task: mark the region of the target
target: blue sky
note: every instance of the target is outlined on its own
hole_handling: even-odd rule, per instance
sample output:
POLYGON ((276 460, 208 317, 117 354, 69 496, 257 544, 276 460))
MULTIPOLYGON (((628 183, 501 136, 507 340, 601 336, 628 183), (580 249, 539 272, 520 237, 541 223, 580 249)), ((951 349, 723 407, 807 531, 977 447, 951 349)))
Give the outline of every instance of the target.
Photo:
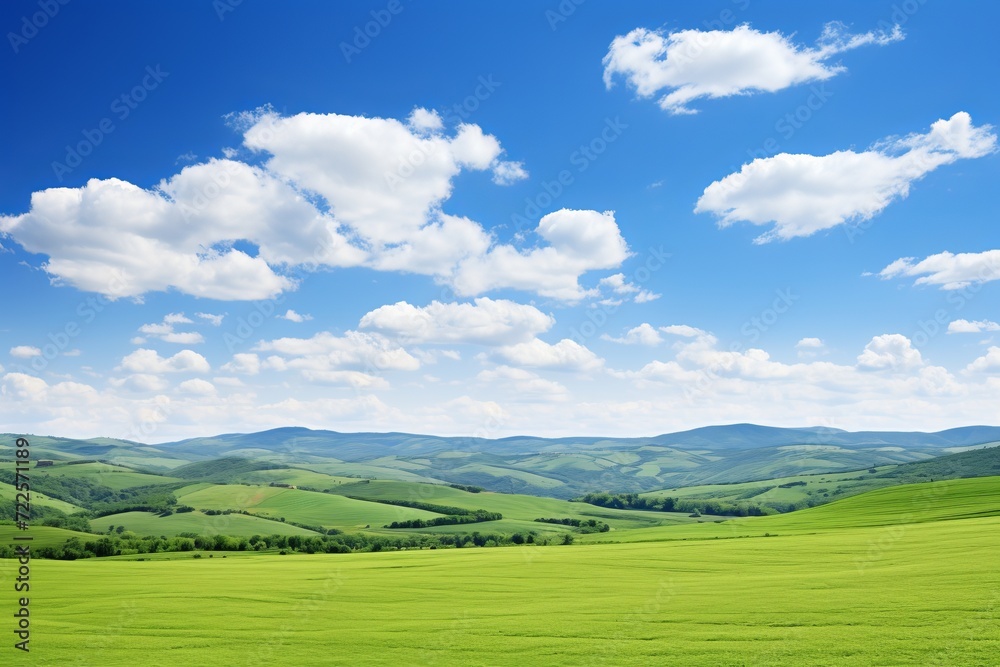
POLYGON ((995 231, 996 133, 1000 95, 989 82, 1000 49, 990 33, 1000 9, 972 2, 703 3, 597 2, 454 3, 70 2, 4 2, 0 77, 9 96, 0 166, 0 261, 5 317, 0 329, 0 418, 8 430, 82 437, 115 435, 148 442, 293 424, 340 430, 400 430, 460 435, 647 435, 718 422, 934 430, 972 423, 998 424, 1000 251, 995 231))

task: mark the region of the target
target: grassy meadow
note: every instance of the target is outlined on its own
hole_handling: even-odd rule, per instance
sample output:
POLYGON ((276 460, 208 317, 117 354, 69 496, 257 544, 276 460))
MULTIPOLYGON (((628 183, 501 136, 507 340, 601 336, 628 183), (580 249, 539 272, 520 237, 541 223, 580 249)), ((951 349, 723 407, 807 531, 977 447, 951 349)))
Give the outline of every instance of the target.
MULTIPOLYGON (((175 552, 137 563, 132 557, 32 562, 32 661, 4 663, 42 665, 238 665, 653 665, 993 665, 1000 648, 1000 477, 894 487, 781 516, 627 530, 583 537, 629 540, 617 543, 322 555, 233 554, 229 557, 194 558, 175 552)), ((15 562, 0 561, 5 589, 15 562)))

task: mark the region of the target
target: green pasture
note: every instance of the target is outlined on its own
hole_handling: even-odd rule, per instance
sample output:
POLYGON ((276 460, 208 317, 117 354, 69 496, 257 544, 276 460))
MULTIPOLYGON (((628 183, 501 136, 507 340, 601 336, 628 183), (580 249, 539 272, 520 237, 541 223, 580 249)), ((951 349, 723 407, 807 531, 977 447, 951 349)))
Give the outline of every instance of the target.
POLYGON ((394 521, 404 521, 414 519, 429 519, 441 516, 437 513, 352 499, 342 496, 302 490, 263 486, 223 485, 199 485, 184 487, 175 492, 179 502, 199 509, 232 509, 243 510, 269 518, 284 518, 288 521, 327 528, 354 530, 368 526, 379 528, 394 521))
POLYGON ((106 532, 109 526, 123 526, 125 530, 141 535, 174 537, 182 533, 194 533, 207 536, 222 535, 237 537, 249 537, 255 535, 315 535, 315 532, 285 523, 242 514, 208 515, 198 511, 172 514, 163 518, 154 513, 134 511, 115 514, 91 520, 91 527, 100 532, 106 532))
MULTIPOLYGON (((593 505, 537 496, 488 492, 473 493, 448 486, 383 480, 356 481, 352 484, 344 484, 333 489, 334 493, 376 500, 390 500, 419 502, 470 509, 483 509, 501 513, 504 518, 530 522, 538 518, 557 518, 596 519, 607 523, 614 529, 633 528, 694 522, 687 514, 612 509, 599 507, 593 505)), ((485 523, 482 530, 494 530, 491 523, 485 523)))
POLYGON ((40 468, 32 468, 31 472, 33 476, 67 477, 88 480, 97 484, 109 487, 117 491, 125 488, 150 485, 165 484, 181 481, 177 478, 140 473, 125 467, 96 462, 80 464, 57 463, 52 466, 40 468))
MULTIPOLYGON (((32 570, 32 649, 30 660, 3 646, 4 664, 17 665, 443 665, 563 665, 567 666, 672 665, 994 665, 1000 652, 1000 517, 910 523, 903 532, 886 526, 831 528, 808 534, 737 539, 302 556, 252 555, 213 559, 35 561, 32 570)), ((0 616, 10 618, 12 602, 10 594, 0 601, 0 616)), ((0 562, 5 590, 14 562, 0 562)))

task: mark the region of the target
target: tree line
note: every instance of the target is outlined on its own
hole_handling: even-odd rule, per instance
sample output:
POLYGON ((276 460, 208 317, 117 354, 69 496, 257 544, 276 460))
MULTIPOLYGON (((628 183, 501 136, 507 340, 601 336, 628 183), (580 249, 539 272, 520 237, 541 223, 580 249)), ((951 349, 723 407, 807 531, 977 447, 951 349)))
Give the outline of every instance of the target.
MULTIPOLYGON (((141 555, 169 552, 236 552, 321 553, 377 552, 390 550, 489 547, 535 544, 539 545, 572 543, 565 540, 551 540, 532 531, 515 533, 511 535, 475 532, 452 535, 409 535, 397 537, 380 536, 362 533, 348 534, 335 531, 331 534, 310 536, 256 535, 250 537, 214 536, 185 533, 172 537, 138 536, 128 531, 118 532, 113 529, 106 535, 94 535, 92 540, 74 537, 59 545, 32 548, 32 556, 46 559, 73 560, 97 557, 141 555)), ((14 558, 15 554, 12 546, 0 544, 0 558, 14 558)))

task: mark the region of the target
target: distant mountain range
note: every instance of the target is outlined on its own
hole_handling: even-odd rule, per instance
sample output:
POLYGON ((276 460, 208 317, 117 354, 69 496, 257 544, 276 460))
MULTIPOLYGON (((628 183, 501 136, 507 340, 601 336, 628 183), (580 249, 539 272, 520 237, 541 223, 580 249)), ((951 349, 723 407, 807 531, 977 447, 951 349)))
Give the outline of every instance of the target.
MULTIPOLYGON (((494 490, 569 498, 591 490, 644 491, 695 484, 740 482, 798 474, 832 472, 921 460, 1000 442, 1000 426, 970 426, 933 433, 909 432, 852 432, 827 428, 778 428, 744 424, 708 427, 644 438, 569 437, 551 438, 520 436, 497 439, 434 436, 400 433, 347 433, 291 427, 246 434, 225 434, 154 445, 104 438, 80 440, 30 435, 35 458, 68 459, 98 459, 162 474, 188 463, 234 456, 311 469, 330 474, 426 482, 471 484, 494 490)), ((0 457, 11 460, 14 435, 0 437, 0 457)))

